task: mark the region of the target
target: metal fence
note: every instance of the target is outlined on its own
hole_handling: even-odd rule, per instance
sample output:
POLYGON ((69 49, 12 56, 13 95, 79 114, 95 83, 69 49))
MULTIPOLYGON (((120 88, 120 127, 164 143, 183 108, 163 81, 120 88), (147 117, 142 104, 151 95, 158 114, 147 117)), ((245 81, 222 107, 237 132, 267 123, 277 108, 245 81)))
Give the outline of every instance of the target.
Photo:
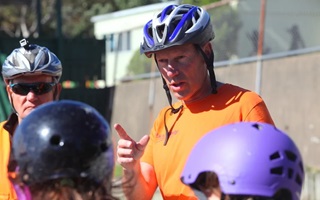
POLYGON ((279 0, 275 1, 267 0, 224 0, 220 2, 211 4, 203 7, 210 13, 216 38, 213 41, 214 49, 216 54, 215 61, 233 60, 257 55, 259 35, 263 40, 262 53, 264 55, 300 49, 308 48, 320 45, 320 1, 314 0, 299 1, 297 0, 279 0), (264 12, 262 12, 262 1, 264 1, 264 12), (262 36, 259 32, 263 32, 262 36))
MULTIPOLYGON (((213 41, 213 45, 215 53, 216 66, 234 65, 253 59, 257 59, 258 43, 261 27, 263 25, 263 36, 262 57, 266 60, 275 56, 284 57, 306 53, 305 51, 319 51, 320 43, 320 1, 314 0, 299 1, 297 0, 276 0, 278 1, 265 0, 264 24, 261 24, 262 1, 254 0, 223 0, 222 3, 204 6, 211 15, 216 36, 213 41)), ((320 169, 312 170, 307 167, 302 196, 301 200, 320 200, 320 169)), ((255 92, 260 92, 257 88, 255 92)))
MULTIPOLYGON (((48 47, 53 52, 58 55, 62 63, 63 71, 61 82, 70 81, 76 83, 77 87, 75 88, 66 88, 61 91, 61 99, 71 99, 85 102, 93 106, 108 120, 110 120, 113 90, 115 88, 102 88, 98 89, 86 86, 87 81, 92 82, 96 80, 104 79, 104 63, 103 58, 105 53, 104 44, 105 44, 103 40, 96 40, 95 38, 79 39, 64 39, 60 45, 59 44, 58 39, 52 38, 42 38, 38 39, 30 39, 29 43, 34 43, 39 45, 48 47)), ((17 48, 19 44, 19 38, 0 38, 0 69, 2 68, 2 64, 6 56, 11 53, 13 49, 17 48)), ((0 121, 6 120, 9 115, 12 111, 6 92, 1 75, 0 76, 0 121)))

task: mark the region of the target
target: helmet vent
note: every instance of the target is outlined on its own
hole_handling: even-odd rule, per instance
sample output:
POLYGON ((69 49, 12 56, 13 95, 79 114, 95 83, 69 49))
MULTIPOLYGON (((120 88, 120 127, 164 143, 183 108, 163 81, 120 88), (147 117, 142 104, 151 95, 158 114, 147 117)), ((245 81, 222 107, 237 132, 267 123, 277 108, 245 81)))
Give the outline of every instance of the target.
POLYGON ((159 35, 161 39, 162 37, 163 39, 163 36, 165 25, 160 25, 162 26, 158 26, 156 30, 157 30, 157 35, 159 35))
POLYGON ((256 123, 252 125, 252 126, 258 130, 261 130, 262 128, 262 126, 256 123))
POLYGON ((161 20, 165 19, 165 17, 170 15, 175 8, 176 7, 172 5, 170 6, 169 6, 162 11, 164 12, 159 13, 157 16, 157 18, 160 18, 161 20))
POLYGON ((270 156, 270 160, 273 160, 281 158, 280 157, 280 156, 279 152, 276 152, 271 155, 270 156))
POLYGON ((291 179, 292 179, 293 175, 293 170, 294 169, 290 168, 288 170, 288 178, 291 179))
POLYGON ((149 27, 147 30, 148 35, 151 37, 153 37, 152 27, 149 27))
POLYGON ((295 162, 297 158, 297 157, 293 152, 289 151, 285 151, 285 153, 287 157, 290 161, 295 162))
POLYGON ((270 171, 271 174, 282 175, 283 173, 283 167, 274 167, 276 168, 272 168, 270 171))
POLYGON ((53 135, 50 139, 50 144, 54 146, 63 146, 63 142, 61 140, 61 136, 57 135, 53 135))
POLYGON ((193 16, 197 21, 200 17, 199 13, 201 13, 201 12, 198 8, 197 11, 192 14, 194 14, 193 16))
POLYGON ((177 18, 172 19, 171 23, 168 25, 169 29, 168 31, 170 35, 173 33, 173 32, 177 27, 181 19, 176 17, 177 18))

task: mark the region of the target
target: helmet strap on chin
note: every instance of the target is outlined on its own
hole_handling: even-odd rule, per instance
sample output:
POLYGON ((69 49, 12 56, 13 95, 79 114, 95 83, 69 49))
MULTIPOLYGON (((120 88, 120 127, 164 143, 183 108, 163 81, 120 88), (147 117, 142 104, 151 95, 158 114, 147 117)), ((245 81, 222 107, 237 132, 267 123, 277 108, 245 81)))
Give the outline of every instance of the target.
POLYGON ((53 96, 53 100, 59 100, 58 97, 58 87, 56 83, 54 90, 53 96))
POLYGON ((212 49, 211 50, 211 55, 208 57, 201 47, 199 47, 201 46, 197 44, 195 45, 203 57, 205 61, 207 66, 207 70, 209 71, 211 85, 212 87, 212 94, 216 94, 217 92, 217 84, 215 75, 214 70, 214 53, 212 49))

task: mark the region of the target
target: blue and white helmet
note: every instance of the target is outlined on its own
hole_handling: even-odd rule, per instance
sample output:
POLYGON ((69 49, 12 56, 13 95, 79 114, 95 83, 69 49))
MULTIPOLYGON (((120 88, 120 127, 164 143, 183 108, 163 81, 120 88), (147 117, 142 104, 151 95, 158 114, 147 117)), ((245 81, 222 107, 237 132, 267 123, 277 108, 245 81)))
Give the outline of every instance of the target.
POLYGON ((23 75, 28 75, 45 74, 54 77, 56 82, 59 82, 62 74, 62 66, 60 61, 57 56, 48 49, 44 47, 34 44, 30 44, 24 39, 19 42, 22 47, 14 49, 10 55, 6 59, 3 64, 2 69, 2 73, 4 81, 7 85, 10 80, 23 75))
POLYGON ((149 58, 153 52, 158 51, 172 46, 186 44, 188 43, 202 45, 214 38, 214 33, 212 25, 210 21, 210 15, 203 8, 192 5, 184 4, 182 5, 170 5, 165 8, 144 26, 143 33, 143 41, 140 47, 140 54, 145 53, 149 58))

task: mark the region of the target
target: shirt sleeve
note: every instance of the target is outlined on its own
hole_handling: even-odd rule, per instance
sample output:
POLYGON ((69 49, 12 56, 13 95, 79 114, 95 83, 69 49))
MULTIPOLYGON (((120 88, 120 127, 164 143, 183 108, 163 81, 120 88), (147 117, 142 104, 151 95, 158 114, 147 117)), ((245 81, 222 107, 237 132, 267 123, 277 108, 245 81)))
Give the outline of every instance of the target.
POLYGON ((253 122, 261 122, 270 124, 275 125, 275 124, 267 107, 265 103, 261 97, 255 93, 253 92, 249 92, 247 97, 245 99, 244 103, 245 105, 244 106, 246 109, 248 111, 243 113, 247 113, 244 117, 244 121, 253 122))

